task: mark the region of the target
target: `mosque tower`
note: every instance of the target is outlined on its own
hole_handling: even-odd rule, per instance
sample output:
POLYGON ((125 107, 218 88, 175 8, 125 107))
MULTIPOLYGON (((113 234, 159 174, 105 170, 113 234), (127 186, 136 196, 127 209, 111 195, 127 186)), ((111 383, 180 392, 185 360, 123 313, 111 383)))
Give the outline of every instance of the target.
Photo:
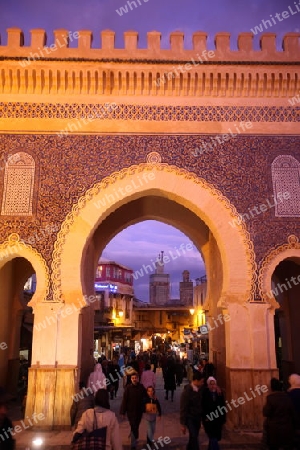
POLYGON ((188 270, 184 270, 182 274, 183 278, 183 279, 180 283, 180 303, 188 306, 192 306, 193 304, 193 283, 190 279, 190 274, 188 270))
POLYGON ((149 284, 149 292, 150 304, 155 305, 164 305, 168 303, 170 299, 170 275, 164 273, 164 265, 163 256, 165 252, 161 251, 157 258, 155 265, 155 273, 151 274, 149 284))

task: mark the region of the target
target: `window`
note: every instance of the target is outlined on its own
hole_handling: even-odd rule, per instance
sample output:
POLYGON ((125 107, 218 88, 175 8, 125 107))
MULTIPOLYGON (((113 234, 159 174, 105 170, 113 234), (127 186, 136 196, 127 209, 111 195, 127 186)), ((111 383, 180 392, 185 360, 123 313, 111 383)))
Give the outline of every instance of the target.
POLYGON ((280 155, 272 162, 272 177, 274 201, 271 203, 275 203, 275 216, 280 217, 300 217, 300 162, 290 155, 280 155))
POLYGON ((98 266, 96 272, 96 278, 101 278, 102 276, 103 266, 98 266))
POLYGON ((4 184, 2 204, 1 215, 19 216, 28 216, 32 215, 32 207, 35 171, 35 162, 31 155, 24 152, 20 152, 9 156, 9 157, 5 165, 4 184))
POLYGON ((125 281, 129 283, 131 283, 131 273, 129 272, 125 272, 125 281))
POLYGON ((106 277, 110 277, 110 267, 108 267, 110 266, 106 267, 106 277))

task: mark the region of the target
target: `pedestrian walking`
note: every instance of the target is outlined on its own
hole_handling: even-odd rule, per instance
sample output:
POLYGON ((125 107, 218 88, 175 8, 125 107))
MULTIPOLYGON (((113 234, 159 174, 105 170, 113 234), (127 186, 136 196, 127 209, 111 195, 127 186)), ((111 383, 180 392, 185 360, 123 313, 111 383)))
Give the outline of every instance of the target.
POLYGON ((189 440, 187 445, 186 450, 199 450, 199 445, 198 438, 201 424, 202 410, 202 393, 204 381, 203 375, 197 370, 193 375, 193 379, 191 383, 186 385, 181 395, 180 402, 180 419, 181 429, 184 435, 188 429, 189 435, 189 440))
POLYGON ((82 415, 79 421, 76 429, 74 433, 72 443, 75 443, 82 438, 84 432, 90 433, 97 430, 106 428, 105 446, 105 450, 122 450, 122 445, 120 437, 118 421, 114 412, 110 411, 109 396, 109 392, 105 389, 100 389, 96 392, 95 399, 95 408, 86 410, 82 415))
POLYGON ((158 363, 158 359, 157 355, 155 351, 152 351, 150 358, 150 362, 153 366, 153 372, 156 373, 158 363))
POLYGON ((176 389, 176 381, 175 376, 176 372, 175 367, 175 363, 173 359, 172 358, 168 358, 167 365, 164 375, 164 388, 166 392, 165 397, 166 400, 168 400, 168 395, 170 390, 171 396, 171 400, 173 403, 174 396, 174 392, 176 389))
POLYGON ((147 390, 147 387, 151 386, 154 388, 155 388, 156 380, 156 376, 154 372, 152 371, 151 370, 151 366, 148 362, 145 366, 145 370, 143 372, 141 376, 141 380, 140 381, 147 390))
POLYGON ((278 450, 282 448, 286 450, 293 450, 294 432, 294 426, 296 418, 293 404, 291 399, 287 393, 282 391, 282 387, 280 382, 277 378, 272 378, 270 384, 271 392, 266 399, 266 403, 263 408, 263 414, 266 418, 264 425, 265 431, 266 442, 269 450, 278 450))
POLYGON ((102 365, 98 363, 94 366, 94 370, 90 375, 88 379, 87 387, 90 388, 96 393, 98 389, 103 388, 101 389, 106 389, 106 377, 104 373, 103 374, 102 365))
POLYGON ((119 356, 118 363, 120 370, 125 366, 125 359, 124 354, 122 351, 119 356))
POLYGON ((124 392, 121 406, 120 411, 121 416, 127 415, 130 424, 131 432, 130 436, 131 438, 131 448, 132 450, 136 449, 137 443, 139 436, 139 427, 142 417, 144 409, 144 399, 146 395, 146 391, 143 385, 139 383, 139 378, 137 373, 131 374, 131 383, 127 385, 124 392))
POLYGON ((110 400, 112 400, 117 397, 117 393, 119 388, 119 380, 123 378, 122 377, 121 371, 116 359, 115 358, 111 361, 109 361, 107 369, 108 369, 108 374, 107 378, 110 382, 110 383, 107 388, 110 394, 110 400))
POLYGON ((290 397, 294 406, 296 414, 295 433, 295 440, 294 444, 296 449, 299 450, 300 448, 300 375, 296 374, 291 374, 288 381, 289 381, 290 387, 288 390, 288 394, 290 397))
POLYGON ((192 382, 193 378, 194 371, 193 368, 191 364, 188 364, 186 369, 187 377, 188 381, 191 382, 192 382))
POLYGON ((205 431, 209 439, 209 443, 208 450, 219 450, 220 448, 218 443, 222 437, 222 428, 226 420, 226 413, 224 412, 225 402, 224 396, 220 388, 218 388, 216 379, 213 377, 209 377, 207 380, 207 387, 203 388, 202 399, 202 407, 203 411, 202 420, 205 431), (217 418, 211 414, 214 413, 217 412, 217 418), (219 413, 220 410, 223 413, 219 413))
POLYGON ((204 358, 202 361, 202 372, 206 381, 207 381, 208 378, 212 376, 213 378, 215 375, 215 369, 214 365, 210 362, 209 362, 207 358, 204 358))
POLYGON ((156 396, 154 387, 150 386, 147 389, 147 394, 144 401, 144 417, 146 421, 147 425, 147 442, 149 445, 153 444, 156 425, 156 418, 161 416, 161 406, 159 401, 156 396))
POLYGON ((94 392, 91 388, 87 390, 84 382, 80 382, 79 386, 80 390, 77 395, 73 397, 73 400, 70 412, 71 425, 77 427, 78 422, 80 419, 84 411, 88 409, 94 408, 94 392))
POLYGON ((137 360, 135 356, 132 356, 131 360, 128 362, 125 368, 126 380, 126 385, 130 384, 131 382, 131 377, 133 373, 135 373, 139 374, 139 365, 137 360))
POLYGON ((184 370, 183 362, 181 360, 179 356, 177 358, 176 356, 175 369, 176 381, 176 385, 179 387, 182 383, 183 382, 184 370))

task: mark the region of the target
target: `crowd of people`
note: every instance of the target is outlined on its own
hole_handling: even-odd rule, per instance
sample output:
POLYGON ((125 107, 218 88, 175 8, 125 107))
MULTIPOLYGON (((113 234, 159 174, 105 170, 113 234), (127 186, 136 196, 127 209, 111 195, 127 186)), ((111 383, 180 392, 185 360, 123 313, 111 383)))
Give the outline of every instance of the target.
POLYGON ((263 414, 265 418, 263 430, 263 448, 270 450, 278 450, 282 448, 285 450, 300 450, 300 376, 297 374, 292 374, 289 378, 289 387, 287 391, 283 391, 282 383, 276 378, 272 378, 270 382, 270 393, 267 397, 263 410, 263 414))
MULTIPOLYGON (((130 427, 130 438, 131 450, 136 450, 139 437, 139 429, 142 418, 146 421, 147 429, 147 442, 149 450, 153 447, 156 422, 162 416, 162 407, 155 394, 157 366, 161 368, 164 380, 165 400, 173 401, 176 391, 186 377, 188 382, 180 391, 180 409, 179 413, 181 430, 183 434, 188 434, 187 450, 199 450, 199 432, 202 424, 209 441, 208 450, 218 450, 224 424, 226 423, 226 413, 216 414, 217 409, 226 411, 224 393, 217 383, 215 366, 205 358, 191 362, 180 358, 172 352, 166 353, 144 352, 136 356, 133 351, 128 355, 123 355, 111 362, 104 357, 100 358, 89 378, 88 383, 89 387, 112 374, 120 374, 116 384, 108 383, 106 388, 107 398, 114 399, 118 392, 119 380, 123 379, 124 391, 120 409, 121 419, 127 417, 130 427)), ((262 448, 273 450, 278 450, 282 448, 289 450, 300 449, 300 445, 297 441, 297 432, 300 437, 300 376, 295 374, 289 378, 290 388, 288 392, 283 392, 281 383, 276 379, 272 379, 270 383, 270 393, 267 397, 263 411, 265 417, 262 448)), ((91 429, 91 413, 83 415, 81 421, 76 423, 74 412, 72 422, 75 426, 74 438, 79 437, 84 427, 84 422, 88 420, 87 430, 91 429)), ((113 434, 114 439, 107 443, 106 449, 119 450, 121 445, 119 431, 115 430, 113 434)), ((100 404, 95 402, 95 410, 97 415, 100 404)), ((108 433, 108 440, 112 433, 108 433)))
MULTIPOLYGON (((93 407, 98 425, 100 414, 99 408, 109 408, 106 398, 112 400, 117 396, 120 379, 123 380, 124 391, 120 409, 121 419, 127 417, 130 427, 130 436, 131 450, 136 450, 139 434, 139 429, 142 418, 146 421, 147 429, 147 444, 152 448, 156 426, 156 420, 161 418, 162 410, 161 405, 155 393, 157 367, 161 368, 164 381, 165 399, 173 402, 176 388, 180 387, 186 377, 190 382, 183 391, 180 398, 180 419, 183 432, 189 431, 188 450, 198 449, 198 437, 201 421, 204 421, 204 427, 212 444, 221 438, 221 431, 224 421, 215 421, 213 425, 206 422, 202 414, 208 414, 215 405, 224 405, 224 396, 214 377, 215 367, 206 359, 194 361, 192 365, 187 359, 182 359, 173 352, 164 353, 156 352, 144 352, 138 355, 132 351, 127 354, 121 354, 109 362, 105 356, 100 357, 88 379, 87 386, 82 383, 79 391, 85 390, 86 395, 79 401, 74 401, 71 410, 71 423, 75 426, 74 437, 74 442, 79 439, 86 423, 86 430, 91 431, 93 407), (102 386, 99 390, 95 391, 95 386, 102 386), (85 414, 86 410, 91 412, 85 414)), ((118 430, 114 429, 113 434, 110 430, 107 434, 107 449, 119 450, 121 444, 118 430)))
MULTIPOLYGON (((94 369, 89 376, 86 383, 80 382, 79 391, 73 402, 70 412, 71 423, 74 428, 72 445, 74 449, 85 448, 76 445, 86 436, 91 436, 101 442, 100 450, 122 450, 122 444, 117 416, 110 409, 110 402, 117 397, 120 381, 124 388, 119 412, 122 420, 127 416, 130 427, 130 442, 131 450, 136 450, 138 444, 140 423, 143 417, 146 423, 147 448, 155 450, 155 439, 156 421, 162 417, 162 406, 156 395, 156 368, 161 367, 164 382, 165 400, 173 401, 176 389, 186 380, 179 396, 179 417, 181 430, 184 435, 188 432, 187 450, 199 450, 199 432, 202 424, 209 441, 208 450, 219 450, 219 441, 221 440, 223 427, 226 421, 226 412, 224 393, 217 383, 215 366, 206 359, 190 362, 180 358, 172 352, 158 355, 153 352, 144 352, 138 356, 132 351, 129 355, 118 355, 110 362, 103 355, 95 363, 94 369), (215 414, 219 410, 223 414, 215 414)), ((275 450, 300 450, 300 375, 292 374, 289 378, 289 388, 284 392, 281 382, 275 378, 271 379, 263 410, 264 419, 262 449, 275 450)), ((7 414, 7 402, 10 398, 0 388, 0 428, 5 429, 12 426, 7 414)), ((14 441, 11 437, 4 442, 0 441, 0 449, 11 450, 15 447, 14 441)))

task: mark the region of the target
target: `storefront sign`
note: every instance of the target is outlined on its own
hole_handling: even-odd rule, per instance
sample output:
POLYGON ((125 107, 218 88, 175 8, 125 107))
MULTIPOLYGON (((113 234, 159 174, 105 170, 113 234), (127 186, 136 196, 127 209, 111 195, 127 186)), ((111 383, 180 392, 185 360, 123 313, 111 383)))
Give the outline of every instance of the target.
POLYGON ((200 326, 199 329, 199 333, 204 334, 208 334, 208 326, 206 325, 202 325, 204 326, 200 326))
POLYGON ((95 283, 94 285, 96 290, 100 289, 103 290, 109 289, 111 293, 112 292, 117 292, 117 287, 118 289, 117 285, 114 285, 109 283, 105 284, 95 283))

